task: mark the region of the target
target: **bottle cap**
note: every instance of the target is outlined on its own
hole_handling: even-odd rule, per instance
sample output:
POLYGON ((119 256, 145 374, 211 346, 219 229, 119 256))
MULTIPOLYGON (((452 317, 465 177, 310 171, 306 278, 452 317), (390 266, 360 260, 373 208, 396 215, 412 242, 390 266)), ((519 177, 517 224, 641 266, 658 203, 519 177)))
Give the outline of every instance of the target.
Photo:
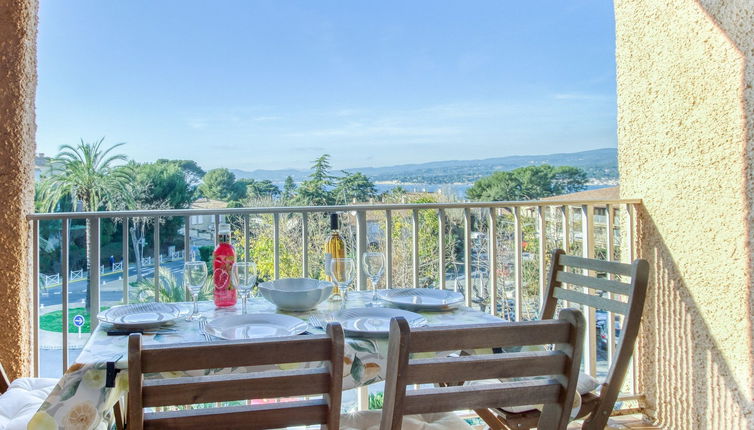
POLYGON ((330 226, 331 230, 337 230, 339 229, 338 220, 338 214, 336 213, 331 213, 330 216, 330 226))

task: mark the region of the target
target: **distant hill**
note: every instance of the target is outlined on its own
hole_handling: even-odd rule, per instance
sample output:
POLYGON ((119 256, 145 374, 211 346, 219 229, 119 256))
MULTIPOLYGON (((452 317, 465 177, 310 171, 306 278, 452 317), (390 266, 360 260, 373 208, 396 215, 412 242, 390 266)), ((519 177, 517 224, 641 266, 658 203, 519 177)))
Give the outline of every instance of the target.
MULTIPOLYGON (((567 165, 584 169, 590 179, 602 181, 613 181, 618 179, 617 160, 617 148, 604 148, 588 151, 542 155, 529 155, 511 156, 474 160, 453 160, 379 167, 356 167, 344 170, 351 172, 361 172, 375 181, 393 181, 397 182, 439 184, 444 183, 469 183, 499 170, 508 170, 531 165, 549 164, 556 166, 567 165)), ((266 179, 276 182, 282 182, 289 174, 297 182, 304 181, 310 172, 306 170, 289 169, 249 171, 230 169, 239 178, 266 179)))

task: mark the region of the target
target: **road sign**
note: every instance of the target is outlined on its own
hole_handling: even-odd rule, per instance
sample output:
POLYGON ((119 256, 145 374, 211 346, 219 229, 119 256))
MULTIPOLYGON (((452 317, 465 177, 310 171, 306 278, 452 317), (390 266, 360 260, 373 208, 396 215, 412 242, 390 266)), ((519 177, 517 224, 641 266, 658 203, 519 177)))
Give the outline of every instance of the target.
POLYGON ((85 322, 85 320, 83 316, 79 314, 80 315, 75 315, 73 319, 73 323, 78 329, 78 337, 81 338, 81 329, 85 322))

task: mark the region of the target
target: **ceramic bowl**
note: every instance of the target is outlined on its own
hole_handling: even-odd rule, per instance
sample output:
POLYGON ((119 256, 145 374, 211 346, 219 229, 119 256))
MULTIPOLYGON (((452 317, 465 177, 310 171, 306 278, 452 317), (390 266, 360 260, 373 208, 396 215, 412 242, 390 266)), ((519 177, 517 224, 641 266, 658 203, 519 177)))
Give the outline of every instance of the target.
POLYGON ((278 310, 291 311, 306 311, 314 308, 329 297, 333 289, 334 285, 330 282, 306 278, 287 278, 274 281, 262 282, 259 286, 259 290, 264 298, 277 306, 278 310))

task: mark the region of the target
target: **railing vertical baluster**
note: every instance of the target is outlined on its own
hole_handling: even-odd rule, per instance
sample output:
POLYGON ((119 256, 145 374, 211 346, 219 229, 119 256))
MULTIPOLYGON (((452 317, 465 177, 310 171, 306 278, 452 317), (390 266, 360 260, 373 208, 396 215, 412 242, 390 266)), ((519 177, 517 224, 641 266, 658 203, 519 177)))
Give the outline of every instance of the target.
POLYGON ((390 210, 386 210, 385 215, 386 222, 386 226, 385 233, 386 231, 385 244, 386 268, 386 283, 385 288, 388 289, 392 287, 393 273, 393 257, 392 234, 392 214, 390 210))
POLYGON ((219 238, 219 236, 220 214, 215 214, 214 219, 214 246, 217 247, 219 238))
POLYGON ((362 257, 363 253, 367 251, 367 222, 366 211, 360 210, 356 212, 356 225, 357 229, 356 234, 356 270, 357 290, 362 291, 367 289, 366 275, 363 268, 363 261, 362 257))
POLYGON ((523 308, 522 303, 523 273, 522 262, 522 230, 520 216, 520 211, 518 206, 513 208, 514 222, 514 280, 515 320, 519 322, 522 318, 522 312, 523 308))
POLYGON ((128 217, 124 217, 122 221, 122 275, 123 281, 122 285, 123 291, 123 303, 128 305, 129 301, 128 293, 129 291, 129 230, 130 220, 128 217))
POLYGON ((419 288, 419 267, 420 263, 419 258, 419 226, 418 209, 413 209, 412 212, 412 272, 413 284, 414 288, 419 288))
POLYGON ((100 218, 94 217, 89 219, 89 233, 91 242, 90 247, 89 287, 90 289, 90 326, 93 331, 99 323, 96 317, 100 309, 100 272, 99 268, 100 264, 100 218))
POLYGON ((244 262, 247 263, 252 260, 250 256, 251 249, 250 244, 250 217, 247 213, 244 217, 244 223, 243 227, 244 231, 244 262))
MULTIPOLYGON (((64 374, 68 367, 68 336, 69 332, 68 327, 69 315, 68 304, 69 280, 69 237, 70 239, 69 228, 70 222, 68 218, 62 219, 61 244, 61 265, 62 279, 61 283, 62 319, 62 370, 64 374)), ((95 314, 91 314, 93 319, 95 314)))
POLYGON ((445 245, 446 237, 445 239, 446 219, 444 209, 438 209, 438 219, 439 225, 438 238, 439 268, 438 272, 439 282, 439 288, 443 290, 446 288, 446 274, 445 270, 446 260, 445 251, 446 243, 445 245))
POLYGON ((466 302, 466 306, 472 306, 472 271, 471 241, 472 217, 470 208, 464 208, 464 264, 465 280, 464 293, 466 302))
MULTIPOLYGON (((596 313, 594 308, 590 306, 584 309, 585 319, 585 349, 584 372, 592 376, 596 376, 596 313)), ((585 258, 594 258, 594 209, 592 205, 581 205, 582 221, 582 256, 585 258)), ((588 288, 584 288, 585 294, 592 294, 593 290, 588 288)), ((590 275, 590 271, 585 269, 583 274, 590 275)))
POLYGON ((497 285, 498 281, 497 268, 497 208, 489 208, 488 250, 489 258, 489 286, 490 308, 490 312, 493 316, 497 314, 497 285))
MULTIPOLYGON (((570 236, 571 232, 570 223, 570 206, 562 206, 561 209, 562 231, 562 248, 566 253, 570 253, 570 236)), ((567 301, 563 301, 563 306, 567 308, 571 306, 567 301)))
POLYGON ((153 262, 154 276, 155 302, 161 302, 160 291, 160 278, 159 274, 160 264, 160 229, 159 218, 155 216, 154 220, 153 239, 153 256, 154 264, 153 262))
MULTIPOLYGON (((606 221, 606 261, 614 261, 614 246, 613 242, 614 212, 612 206, 608 204, 606 207, 607 214, 606 221)), ((607 320, 605 329, 607 330, 607 362, 611 364, 615 350, 615 316, 613 312, 607 312, 607 320)), ((613 300, 614 296, 613 293, 608 292, 608 298, 613 300)), ((612 280, 614 276, 610 273, 607 273, 607 277, 612 280)))
POLYGON ((191 217, 187 215, 184 219, 184 254, 183 258, 185 263, 193 260, 192 256, 190 232, 190 225, 191 217))
MULTIPOLYGON (((634 229, 634 204, 626 204, 625 207, 626 215, 624 224, 626 227, 626 237, 625 235, 626 244, 624 248, 626 251, 625 262, 630 263, 636 258, 635 254, 634 243, 635 234, 634 229)), ((637 361, 637 357, 640 357, 640 345, 637 345, 629 369, 630 374, 628 375, 629 389, 631 395, 635 395, 638 382, 637 361)))
POLYGON ((539 247, 538 251, 539 279, 539 309, 543 309, 545 290, 546 268, 545 260, 546 256, 546 245, 547 247, 546 238, 546 207, 541 205, 537 207, 538 237, 539 247))
POLYGON ((275 280, 279 279, 280 275, 279 260, 279 228, 280 214, 276 212, 273 215, 273 247, 274 269, 274 278, 275 280))
POLYGON ((38 377, 40 373, 40 349, 39 312, 40 303, 39 290, 39 279, 40 275, 39 270, 39 220, 32 220, 32 258, 33 264, 32 269, 33 283, 33 311, 32 309, 33 358, 32 362, 33 368, 33 376, 38 377))
POLYGON ((308 215, 305 211, 302 214, 302 277, 307 278, 309 274, 308 265, 308 250, 309 246, 308 239, 308 215))

